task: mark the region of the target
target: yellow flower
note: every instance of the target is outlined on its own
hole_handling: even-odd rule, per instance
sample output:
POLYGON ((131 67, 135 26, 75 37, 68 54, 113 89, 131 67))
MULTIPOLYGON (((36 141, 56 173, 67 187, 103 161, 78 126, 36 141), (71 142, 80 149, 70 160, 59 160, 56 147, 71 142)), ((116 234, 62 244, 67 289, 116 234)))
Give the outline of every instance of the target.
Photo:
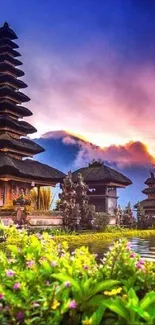
POLYGON ((122 288, 120 287, 116 289, 112 289, 111 291, 104 291, 104 295, 112 296, 115 295, 119 294, 122 290, 122 288))
POLYGON ((86 319, 88 320, 83 320, 82 323, 84 325, 91 325, 92 323, 92 319, 86 319))
POLYGON ((57 309, 57 308, 60 304, 60 302, 56 300, 55 299, 51 307, 53 310, 57 309))

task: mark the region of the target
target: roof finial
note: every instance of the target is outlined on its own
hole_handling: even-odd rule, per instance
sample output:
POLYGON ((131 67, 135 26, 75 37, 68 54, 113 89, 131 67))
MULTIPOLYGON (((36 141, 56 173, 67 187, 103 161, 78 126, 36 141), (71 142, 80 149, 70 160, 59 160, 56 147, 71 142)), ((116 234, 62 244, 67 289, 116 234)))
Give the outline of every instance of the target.
POLYGON ((9 24, 6 22, 5 22, 3 27, 8 28, 9 28, 9 24))

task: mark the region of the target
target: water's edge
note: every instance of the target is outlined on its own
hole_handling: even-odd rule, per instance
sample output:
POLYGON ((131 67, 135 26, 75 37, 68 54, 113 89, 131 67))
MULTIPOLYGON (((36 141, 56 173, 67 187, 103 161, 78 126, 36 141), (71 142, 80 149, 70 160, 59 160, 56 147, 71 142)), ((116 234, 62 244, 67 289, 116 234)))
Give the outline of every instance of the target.
MULTIPOLYGON (((131 249, 135 252, 141 255, 142 258, 150 260, 155 261, 155 236, 153 236, 149 238, 142 238, 136 237, 128 238, 128 240, 131 244, 131 249)), ((90 252, 95 253, 102 257, 104 254, 104 253, 108 251, 109 247, 113 246, 114 240, 110 241, 112 242, 104 242, 99 240, 89 244, 88 245, 90 252)))

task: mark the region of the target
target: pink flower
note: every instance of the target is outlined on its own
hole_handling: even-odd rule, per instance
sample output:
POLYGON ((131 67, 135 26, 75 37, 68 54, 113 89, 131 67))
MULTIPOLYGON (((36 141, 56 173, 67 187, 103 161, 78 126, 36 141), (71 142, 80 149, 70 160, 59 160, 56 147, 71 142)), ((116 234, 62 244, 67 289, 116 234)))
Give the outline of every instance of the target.
POLYGON ((15 260, 11 258, 10 258, 9 257, 8 262, 10 264, 15 262, 15 260))
POLYGON ((64 283, 65 287, 70 287, 71 285, 70 281, 67 281, 64 283))
POLYGON ((24 317, 24 312, 20 311, 17 313, 17 318, 18 320, 22 320, 24 317))
POLYGON ((134 258, 136 255, 133 251, 130 255, 130 258, 134 258))
POLYGON ((143 267, 143 265, 138 263, 136 265, 137 270, 138 269, 142 269, 143 267))
POLYGON ((69 306, 70 309, 76 309, 77 305, 77 304, 75 300, 71 300, 73 301, 70 301, 69 306))
POLYGON ((13 288, 16 290, 20 289, 20 282, 19 284, 18 282, 14 284, 13 288))
POLYGON ((131 250, 131 243, 129 241, 126 246, 126 250, 129 251, 131 250))
POLYGON ((46 285, 49 286, 50 286, 50 282, 48 281, 46 281, 46 285))
POLYGON ((41 305, 37 302, 34 302, 33 305, 35 307, 39 307, 41 305))
POLYGON ((137 262, 142 265, 145 263, 144 260, 141 259, 137 262))
POLYGON ((6 273, 7 276, 10 277, 14 276, 15 275, 15 271, 11 270, 7 270, 6 273))
POLYGON ((86 265, 84 265, 84 269, 87 270, 88 270, 89 267, 86 265))
POLYGON ((0 293, 0 299, 1 301, 4 297, 4 294, 2 293, 0 293))
POLYGON ((35 261, 33 260, 28 260, 26 263, 26 265, 29 267, 27 268, 31 268, 35 265, 35 261))
POLYGON ((36 237, 39 239, 43 238, 41 237, 43 236, 39 233, 36 233, 36 237))
POLYGON ((57 264, 57 262, 56 261, 52 261, 51 264, 51 266, 55 267, 57 264))

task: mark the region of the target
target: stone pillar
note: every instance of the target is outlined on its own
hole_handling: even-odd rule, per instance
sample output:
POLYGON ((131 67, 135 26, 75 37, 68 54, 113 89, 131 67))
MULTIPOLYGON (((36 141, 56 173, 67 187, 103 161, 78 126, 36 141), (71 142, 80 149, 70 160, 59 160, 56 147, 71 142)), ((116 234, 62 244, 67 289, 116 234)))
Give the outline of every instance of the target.
POLYGON ((5 205, 7 201, 7 182, 4 182, 4 186, 3 199, 3 205, 5 205))
POLYGON ((41 209, 40 208, 40 185, 37 186, 38 191, 37 200, 37 210, 41 209))

